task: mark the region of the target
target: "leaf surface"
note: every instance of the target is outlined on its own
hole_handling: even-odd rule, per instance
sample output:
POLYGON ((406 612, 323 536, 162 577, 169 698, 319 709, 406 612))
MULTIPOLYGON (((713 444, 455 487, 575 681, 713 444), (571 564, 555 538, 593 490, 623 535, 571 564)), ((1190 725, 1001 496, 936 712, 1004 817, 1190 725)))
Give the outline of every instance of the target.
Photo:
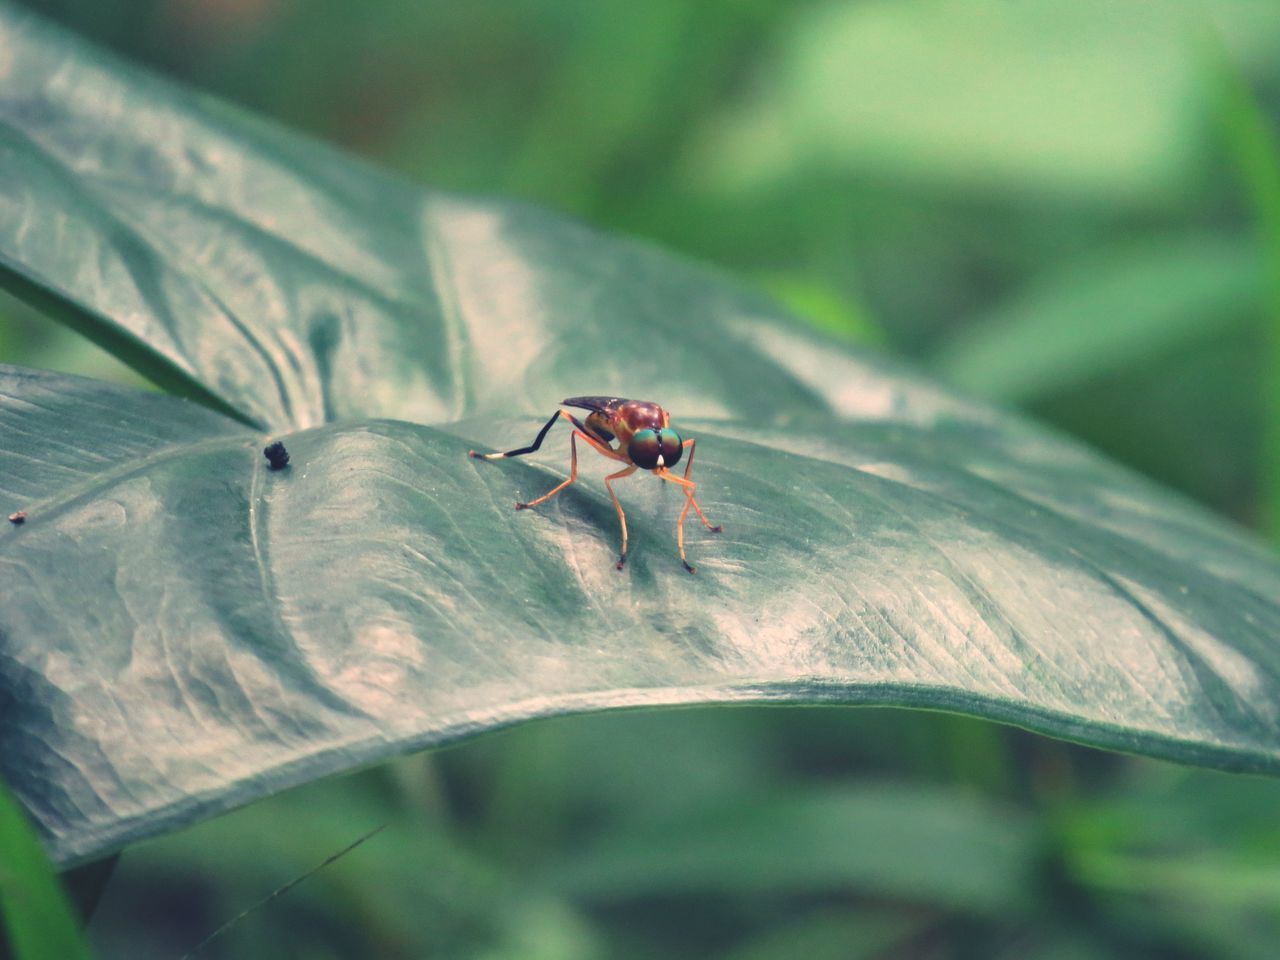
POLYGON ((7 367, 0 376, 0 514, 25 509, 27 522, 0 528, 0 767, 62 865, 77 863, 296 783, 525 719, 581 710, 719 702, 878 703, 962 711, 1109 748, 1234 769, 1280 773, 1280 562, 1250 538, 1082 449, 1004 412, 952 395, 886 359, 829 342, 703 268, 522 206, 449 198, 413 187, 116 63, 26 17, 0 7, 0 264, 3 283, 126 352, 140 367, 221 407, 7 367), (511 504, 543 494, 568 473, 562 426, 531 461, 476 462, 465 451, 524 446, 563 396, 596 392, 657 398, 698 445, 699 500, 723 536, 688 525, 691 578, 674 553, 680 492, 643 476, 619 482, 633 538, 627 572, 614 571, 618 521, 599 481, 606 465, 585 450, 580 483, 540 509, 517 515, 511 504), (276 437, 287 443, 291 466, 271 472, 260 451, 276 437))
POLYGON ((10 367, 0 382, 0 511, 26 509, 27 522, 0 531, 0 570, 8 587, 0 604, 1 764, 63 862, 80 860, 294 783, 530 717, 601 708, 740 701, 894 703, 966 711, 1101 745, 1237 769, 1278 770, 1276 566, 1268 555, 1095 460, 1046 439, 1005 446, 988 435, 893 425, 834 425, 826 419, 773 431, 729 420, 701 425, 703 507, 727 532, 715 538, 690 525, 689 551, 700 572, 691 578, 676 561, 673 524, 682 497, 647 478, 618 485, 629 511, 634 553, 625 574, 613 570, 618 531, 595 464, 584 463, 581 483, 543 509, 517 514, 511 504, 551 487, 564 467, 475 461, 465 451, 482 437, 528 438, 536 420, 464 422, 441 427, 378 419, 336 423, 284 436, 291 465, 273 472, 260 452, 266 438, 188 401, 10 367))

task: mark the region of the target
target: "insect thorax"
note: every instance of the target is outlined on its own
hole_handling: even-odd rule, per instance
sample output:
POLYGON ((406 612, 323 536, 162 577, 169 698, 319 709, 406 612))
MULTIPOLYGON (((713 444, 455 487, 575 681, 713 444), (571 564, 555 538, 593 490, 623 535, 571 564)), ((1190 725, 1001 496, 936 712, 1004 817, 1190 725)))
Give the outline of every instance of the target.
POLYGON ((660 429, 669 424, 669 416, 660 405, 648 401, 624 400, 607 409, 593 411, 586 419, 586 424, 593 432, 610 441, 616 439, 623 450, 637 431, 647 429, 660 429))
MULTIPOLYGON (((622 405, 615 416, 615 423, 619 426, 625 425, 628 436, 643 429, 660 429, 668 425, 669 417, 665 410, 657 404, 652 402, 631 400, 622 405)), ((621 436, 620 430, 613 431, 621 436)))

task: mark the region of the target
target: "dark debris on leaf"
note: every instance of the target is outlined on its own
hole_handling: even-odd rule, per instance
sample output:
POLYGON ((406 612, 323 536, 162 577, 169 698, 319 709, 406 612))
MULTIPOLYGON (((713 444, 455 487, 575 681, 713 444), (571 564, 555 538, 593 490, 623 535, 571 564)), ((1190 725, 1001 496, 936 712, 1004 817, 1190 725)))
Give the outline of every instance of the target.
POLYGON ((275 470, 281 470, 288 466, 289 460, 289 455, 283 443, 277 440, 265 447, 263 452, 269 463, 270 469, 275 470))

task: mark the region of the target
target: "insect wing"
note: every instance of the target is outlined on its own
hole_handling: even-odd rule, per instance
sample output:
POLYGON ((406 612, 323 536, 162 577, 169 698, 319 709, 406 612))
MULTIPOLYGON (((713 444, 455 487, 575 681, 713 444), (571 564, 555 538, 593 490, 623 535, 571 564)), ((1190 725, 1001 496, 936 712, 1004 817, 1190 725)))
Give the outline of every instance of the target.
POLYGON ((562 401, 563 405, 589 410, 598 413, 607 418, 612 419, 620 408, 629 401, 625 398, 606 396, 579 396, 566 399, 562 401))

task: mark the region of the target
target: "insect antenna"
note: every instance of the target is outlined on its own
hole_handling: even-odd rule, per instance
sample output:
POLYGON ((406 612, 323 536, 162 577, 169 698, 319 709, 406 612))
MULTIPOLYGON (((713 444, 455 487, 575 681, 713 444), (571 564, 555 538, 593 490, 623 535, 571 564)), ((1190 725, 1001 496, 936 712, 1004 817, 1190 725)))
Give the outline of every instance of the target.
POLYGON ((250 914, 286 893, 300 883, 343 857, 385 829, 388 824, 382 824, 366 833, 345 847, 290 881, 276 889, 221 925, 180 958, 180 960, 191 960, 234 925, 250 914))

